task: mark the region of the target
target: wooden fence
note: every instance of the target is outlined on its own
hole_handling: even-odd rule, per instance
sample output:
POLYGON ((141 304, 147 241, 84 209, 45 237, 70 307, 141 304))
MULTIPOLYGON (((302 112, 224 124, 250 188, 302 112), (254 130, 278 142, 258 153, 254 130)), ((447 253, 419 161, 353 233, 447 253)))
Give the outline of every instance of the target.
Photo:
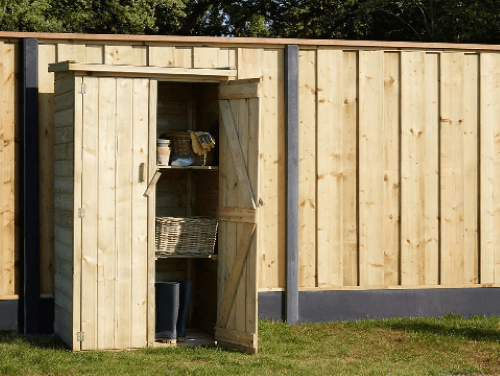
MULTIPOLYGON (((300 175, 299 243, 299 277, 301 290, 400 287, 398 288, 500 284, 500 54, 484 46, 452 46, 379 43, 302 41, 299 59, 300 175)), ((281 290, 285 287, 285 190, 284 45, 295 41, 235 41, 228 39, 179 40, 175 42, 143 41, 136 38, 111 40, 89 36, 69 39, 46 34, 39 37, 40 229, 40 294, 46 297, 52 296, 54 287, 53 191, 53 135, 54 91, 53 74, 46 71, 49 63, 67 60, 90 63, 209 68, 230 67, 238 69, 238 78, 262 77, 262 142, 260 191, 265 204, 260 210, 259 287, 260 291, 281 290)), ((19 293, 19 220, 19 185, 18 68, 19 55, 18 38, 0 36, 0 207, 0 299, 13 298, 19 293)))
POLYGON ((500 55, 496 53, 361 50, 357 51, 320 49, 300 52, 300 167, 300 235, 300 286, 303 290, 400 286, 457 286, 500 283, 500 55))

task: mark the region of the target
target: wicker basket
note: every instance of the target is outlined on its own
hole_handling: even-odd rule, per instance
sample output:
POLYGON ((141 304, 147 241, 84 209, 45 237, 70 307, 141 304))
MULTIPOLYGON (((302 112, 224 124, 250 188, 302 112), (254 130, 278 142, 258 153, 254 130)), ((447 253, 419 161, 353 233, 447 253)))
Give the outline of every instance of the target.
POLYGON ((217 220, 212 218, 204 217, 156 217, 155 242, 157 255, 188 254, 212 254, 214 251, 217 229, 217 220))
POLYGON ((193 156, 194 159, 193 166, 208 166, 212 164, 214 159, 214 153, 212 148, 207 154, 199 156, 195 153, 192 148, 192 143, 190 133, 186 131, 169 131, 162 134, 159 138, 171 140, 171 154, 183 154, 193 156))

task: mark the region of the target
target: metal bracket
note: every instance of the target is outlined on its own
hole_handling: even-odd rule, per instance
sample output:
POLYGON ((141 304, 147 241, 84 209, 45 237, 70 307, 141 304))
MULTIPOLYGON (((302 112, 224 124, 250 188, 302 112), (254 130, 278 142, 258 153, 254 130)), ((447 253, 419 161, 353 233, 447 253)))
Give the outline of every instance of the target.
POLYGON ((84 332, 77 332, 77 341, 79 342, 83 342, 84 340, 84 332))
POLYGON ((84 218, 85 216, 85 208, 79 208, 78 211, 78 217, 80 218, 84 218))
POLYGON ((79 94, 85 94, 86 90, 86 86, 83 82, 82 84, 81 82, 80 87, 78 91, 79 94))

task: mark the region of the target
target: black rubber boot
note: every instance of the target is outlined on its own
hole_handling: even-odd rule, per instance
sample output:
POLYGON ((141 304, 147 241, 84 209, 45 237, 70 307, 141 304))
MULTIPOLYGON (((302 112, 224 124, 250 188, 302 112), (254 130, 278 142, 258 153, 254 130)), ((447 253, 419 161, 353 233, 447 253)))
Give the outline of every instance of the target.
POLYGON ((180 287, 179 309, 179 314, 177 322, 177 337, 179 341, 184 341, 186 338, 186 327, 189 314, 192 293, 193 287, 192 281, 183 281, 178 283, 180 287))
POLYGON ((179 311, 179 283, 175 282, 156 282, 156 337, 164 339, 177 339, 177 334, 176 329, 179 311))

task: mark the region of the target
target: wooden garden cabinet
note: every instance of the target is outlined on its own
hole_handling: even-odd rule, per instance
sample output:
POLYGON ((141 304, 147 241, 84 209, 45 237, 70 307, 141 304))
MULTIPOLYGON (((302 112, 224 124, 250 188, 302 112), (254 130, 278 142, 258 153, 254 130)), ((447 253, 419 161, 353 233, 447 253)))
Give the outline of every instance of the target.
MULTIPOLYGON (((154 284, 157 279, 177 277, 178 265, 186 265, 200 285, 200 292, 192 297, 198 309, 192 322, 196 325, 204 315, 202 285, 211 286, 216 301, 209 307, 216 319, 211 332, 218 344, 235 346, 250 352, 257 352, 257 237, 259 162, 260 80, 228 81, 236 72, 228 70, 134 67, 78 64, 65 62, 51 65, 50 70, 55 72, 55 229, 55 331, 73 350, 138 348, 155 345, 155 307, 154 284), (196 95, 196 109, 205 106, 204 93, 212 93, 205 103, 214 104, 220 121, 218 146, 219 166, 208 171, 202 169, 160 169, 156 164, 156 141, 161 124, 171 124, 162 118, 178 110, 163 111, 174 103, 178 109, 185 105, 178 100, 160 104, 165 95, 177 95, 172 88, 188 91, 185 100, 189 107, 196 95), (159 260, 155 255, 155 219, 161 203, 168 206, 169 197, 162 189, 176 182, 185 185, 190 198, 178 201, 189 207, 185 213, 195 214, 208 199, 220 221, 215 260, 159 260), (203 199, 204 187, 197 187, 195 181, 216 183, 215 197, 203 199), (150 185, 156 171, 162 172, 162 186, 150 185), (210 266, 214 272, 204 272, 204 265, 210 266)), ((195 113, 189 110, 186 122, 188 130, 196 123, 195 113)))

